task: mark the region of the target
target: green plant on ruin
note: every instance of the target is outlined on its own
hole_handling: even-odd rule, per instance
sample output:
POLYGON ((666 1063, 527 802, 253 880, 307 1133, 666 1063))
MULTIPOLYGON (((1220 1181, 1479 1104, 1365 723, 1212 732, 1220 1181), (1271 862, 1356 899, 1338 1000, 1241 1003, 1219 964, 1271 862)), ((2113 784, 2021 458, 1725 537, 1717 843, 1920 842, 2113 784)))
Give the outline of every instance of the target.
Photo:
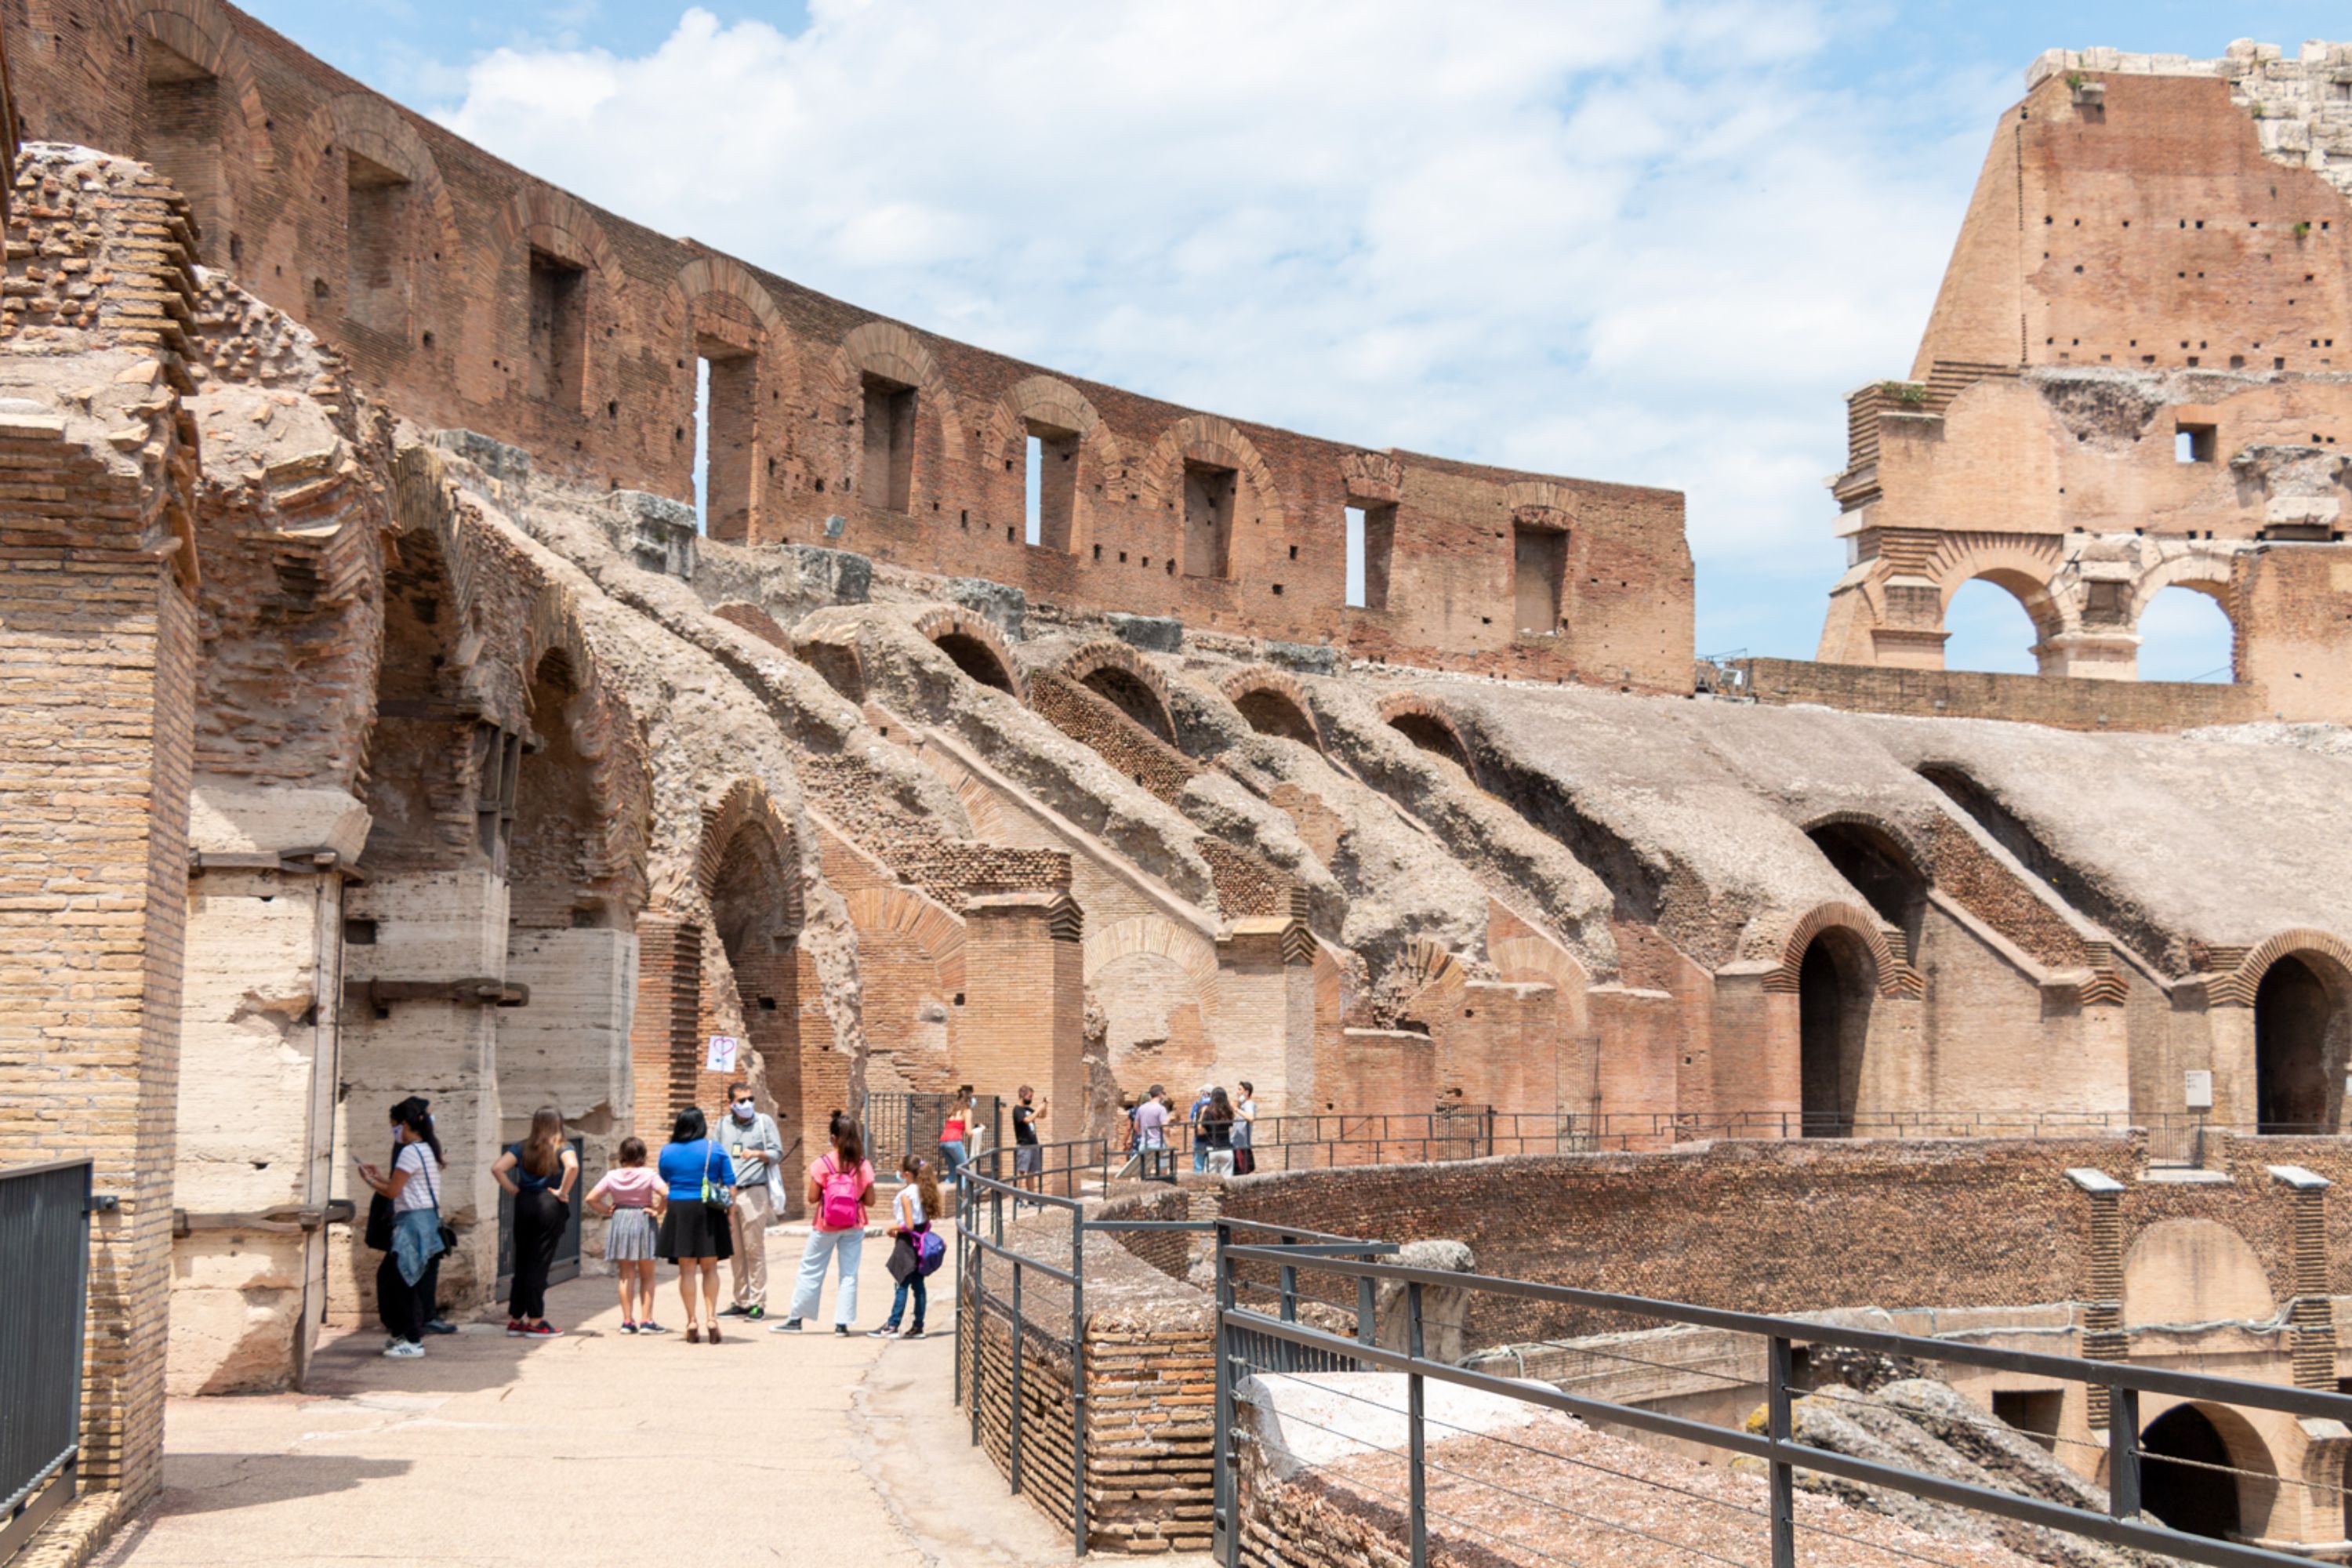
POLYGON ((2070 71, 2063 78, 2064 83, 2071 91, 2078 91, 2088 79, 2082 71, 2070 71))
POLYGON ((1903 405, 1913 407, 1923 405, 1928 401, 1929 388, 1924 384, 1894 380, 1887 380, 1880 383, 1877 389, 1885 399, 1903 405))
POLYGON ((2312 225, 2307 221, 2298 221, 2293 227, 2294 237, 2299 242, 2305 240, 2311 232, 2312 225))

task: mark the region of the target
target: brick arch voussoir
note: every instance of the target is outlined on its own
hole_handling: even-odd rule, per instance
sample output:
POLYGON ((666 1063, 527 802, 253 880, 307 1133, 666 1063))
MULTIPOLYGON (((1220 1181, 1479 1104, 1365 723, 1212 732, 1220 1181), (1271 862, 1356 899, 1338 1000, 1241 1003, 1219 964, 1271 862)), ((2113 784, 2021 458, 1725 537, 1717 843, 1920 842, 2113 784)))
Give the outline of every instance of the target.
POLYGON ((1238 706, 1244 698, 1256 693, 1272 694, 1294 708, 1304 721, 1318 751, 1322 746, 1319 724, 1304 687, 1290 673, 1267 666, 1250 666, 1226 676, 1218 685, 1225 699, 1238 706))
POLYGON ((219 0, 119 0, 115 7, 121 29, 159 42, 211 74, 227 88, 245 128, 244 155, 254 170, 266 171, 275 166, 275 153, 268 130, 269 117, 253 63, 238 34, 235 20, 219 0))
POLYGON ((918 389, 918 419, 936 418, 940 425, 948 456, 960 458, 965 448, 966 436, 959 402, 934 354, 919 335, 898 323, 879 320, 864 322, 845 334, 826 363, 822 380, 822 400, 838 409, 857 408, 863 396, 863 377, 869 374, 918 389))
POLYGON ((1150 692, 1169 734, 1176 734, 1170 690, 1158 670, 1130 645, 1107 637, 1085 643, 1056 660, 1051 668, 1065 678, 1083 685, 1090 675, 1108 669, 1118 669, 1132 677, 1150 692))
POLYGON ((1027 377, 1009 386, 990 409, 986 424, 982 427, 979 457, 992 468, 1005 459, 1026 436, 1028 423, 1033 421, 1076 434, 1082 452, 1098 472, 1108 472, 1121 462, 1121 445, 1090 401, 1079 390, 1056 377, 1041 374, 1027 377))
POLYGON ((1394 457, 1385 452, 1360 451, 1349 453, 1341 462, 1342 479, 1349 499, 1390 504, 1401 501, 1404 481, 1403 467, 1394 457))
POLYGON ((924 957, 945 972, 951 966, 956 976, 961 975, 967 931, 961 919, 932 899, 906 887, 856 889, 843 895, 848 920, 861 932, 887 933, 905 939, 924 957))
POLYGON ((1560 1017, 1581 1020, 1585 1015, 1591 978, 1584 967, 1568 952, 1540 936, 1522 935, 1491 943, 1488 955, 1499 979, 1508 983, 1544 983, 1552 985, 1559 1000, 1560 1017))
POLYGON ((1171 510, 1181 505, 1183 489, 1183 465, 1189 461, 1232 468, 1248 489, 1253 516, 1279 527, 1286 521, 1281 497, 1269 465, 1245 434, 1229 420, 1213 415, 1194 414, 1179 419, 1159 437, 1147 458, 1141 478, 1152 500, 1171 510))
POLYGON ((1377 708, 1382 723, 1393 726, 1398 719, 1410 716, 1426 719, 1439 725, 1451 738, 1465 763, 1474 754, 1461 723, 1443 703, 1419 693, 1407 691, 1394 693, 1383 699, 1377 708))
POLYGON ((1565 488, 1550 480, 1521 479, 1506 486, 1503 500, 1504 509, 1514 516, 1532 514, 1562 527, 1572 526, 1576 520, 1575 497, 1565 488))
POLYGON ((1864 907, 1841 901, 1821 903, 1796 918, 1772 947, 1779 954, 1779 964, 1765 977, 1764 987, 1767 992, 1794 994, 1798 991, 1800 968, 1806 951, 1818 936, 1830 930, 1844 930, 1864 948, 1873 965, 1872 985, 1883 995, 1892 997, 1908 994, 1906 981, 1912 972, 1895 956, 1874 912, 1864 907))
POLYGON ((1909 862, 1911 869, 1924 884, 1933 884, 1933 850, 1907 827, 1876 813, 1853 809, 1832 809, 1804 819, 1799 826, 1808 836, 1822 828, 1840 826, 1856 826, 1881 835, 1896 847, 1909 862))
POLYGON ((2243 958, 2214 985, 2214 1001, 2252 1007, 2262 979, 2274 964, 2285 957, 2321 957, 2335 967, 2339 980, 2352 982, 2352 943, 2330 931, 2315 928, 2296 928, 2275 933, 2249 950, 2243 958))
POLYGON ((747 828, 772 875, 782 904, 783 925, 797 931, 803 922, 803 901, 801 891, 795 835, 777 809, 764 784, 754 778, 737 779, 718 801, 702 807, 702 825, 697 846, 694 877, 697 890, 706 906, 713 895, 727 850, 747 828))
POLYGON ((1012 684, 1013 696, 1027 702, 1025 674, 995 625, 950 608, 942 607, 923 613, 913 624, 917 633, 933 644, 950 635, 963 636, 986 646, 998 661, 1012 684))
POLYGON ((1082 971, 1088 984, 1105 966, 1118 959, 1139 953, 1161 957, 1177 965, 1193 982, 1198 996, 1205 1001, 1217 983, 1219 969, 1215 947, 1207 939, 1163 916, 1145 914, 1088 930, 1082 942, 1082 971))
POLYGON ((2218 603, 2235 630, 2239 618, 2233 568, 2235 553, 2199 549, 2166 557, 2134 579, 2130 624, 2136 628, 2158 595, 2167 588, 2179 586, 2203 592, 2218 603))
POLYGON ((316 110, 296 142, 293 168, 298 188, 311 183, 331 149, 339 145, 403 174, 426 201, 442 238, 444 257, 455 258, 462 249, 454 201, 432 153, 414 124, 388 102, 365 92, 347 92, 330 100, 316 110))
POLYGON ((492 234, 494 254, 516 258, 526 247, 536 247, 568 263, 593 269, 617 300, 630 280, 593 211, 564 190, 533 183, 518 190, 499 210, 492 234))
POLYGON ((751 314, 763 336, 782 337, 786 331, 782 314, 769 291, 742 264, 724 256, 705 254, 684 264, 667 287, 659 322, 664 341, 674 342, 683 349, 692 346, 686 341, 692 326, 693 308, 701 300, 713 296, 739 303, 751 314))

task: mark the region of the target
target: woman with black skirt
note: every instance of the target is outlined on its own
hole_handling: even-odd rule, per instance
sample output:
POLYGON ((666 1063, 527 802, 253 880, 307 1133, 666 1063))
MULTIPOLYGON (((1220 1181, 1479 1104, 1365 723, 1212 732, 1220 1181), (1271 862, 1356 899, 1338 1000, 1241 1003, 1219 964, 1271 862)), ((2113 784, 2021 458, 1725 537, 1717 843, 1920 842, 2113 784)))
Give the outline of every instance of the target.
POLYGON ((545 1320, 545 1293, 554 1255, 567 1225, 571 1192, 580 1172, 577 1157, 567 1143, 560 1112, 551 1106, 535 1111, 527 1139, 505 1148, 491 1172, 500 1187, 514 1198, 514 1267, 508 1334, 538 1338, 553 1337, 562 1331, 545 1320))
POLYGON ((706 1119, 698 1108, 688 1107, 677 1114, 670 1140, 657 1159, 657 1173, 667 1186, 667 1200, 659 1232, 657 1256, 677 1266, 679 1289, 688 1323, 687 1342, 721 1342, 718 1319, 719 1262, 732 1256, 730 1220, 734 1168, 732 1157, 718 1141, 709 1138, 706 1119))

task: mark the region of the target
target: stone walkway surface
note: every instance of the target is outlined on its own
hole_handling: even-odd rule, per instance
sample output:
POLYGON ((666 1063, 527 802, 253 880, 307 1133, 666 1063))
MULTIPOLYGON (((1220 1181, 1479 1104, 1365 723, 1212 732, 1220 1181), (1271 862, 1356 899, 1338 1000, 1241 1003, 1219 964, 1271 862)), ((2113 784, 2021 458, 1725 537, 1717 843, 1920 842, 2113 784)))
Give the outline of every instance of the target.
MULTIPOLYGON (((1067 1536, 1005 1487, 953 1405, 949 1271, 934 1277, 932 1338, 906 1344, 863 1338, 888 1310, 887 1246, 869 1237, 860 1274, 860 1335, 845 1341, 830 1332, 831 1289, 822 1317, 798 1336, 730 1328, 721 1345, 687 1345, 682 1335, 625 1336, 611 1279, 578 1279, 550 1291, 551 1318, 570 1331, 545 1342, 508 1338, 501 1320, 433 1340, 423 1361, 385 1360, 373 1327, 327 1341, 300 1394, 173 1400, 168 1410, 163 1493, 98 1560, 110 1568, 251 1568, 257 1564, 377 1563, 427 1568, 506 1568, 534 1560, 570 1568, 766 1564, 835 1568, 1059 1564, 1076 1562, 1067 1536)), ((770 1237, 771 1284, 788 1287, 803 1238, 779 1230, 770 1237)), ((675 1284, 665 1268, 658 1304, 663 1322, 682 1324, 675 1284)))

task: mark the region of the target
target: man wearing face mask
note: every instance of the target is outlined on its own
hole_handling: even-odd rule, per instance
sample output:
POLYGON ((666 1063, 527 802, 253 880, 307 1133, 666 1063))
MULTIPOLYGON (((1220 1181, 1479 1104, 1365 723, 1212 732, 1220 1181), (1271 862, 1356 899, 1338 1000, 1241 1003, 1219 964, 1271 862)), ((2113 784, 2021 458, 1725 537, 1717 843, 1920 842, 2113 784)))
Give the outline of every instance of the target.
POLYGON ((775 1120, 758 1110, 748 1084, 739 1082, 730 1086, 730 1113, 722 1121, 719 1141, 734 1160, 734 1196, 730 1216, 732 1243, 733 1303, 720 1314, 756 1321, 763 1318, 767 1279, 764 1243, 765 1227, 782 1203, 779 1173, 784 1151, 775 1120))

